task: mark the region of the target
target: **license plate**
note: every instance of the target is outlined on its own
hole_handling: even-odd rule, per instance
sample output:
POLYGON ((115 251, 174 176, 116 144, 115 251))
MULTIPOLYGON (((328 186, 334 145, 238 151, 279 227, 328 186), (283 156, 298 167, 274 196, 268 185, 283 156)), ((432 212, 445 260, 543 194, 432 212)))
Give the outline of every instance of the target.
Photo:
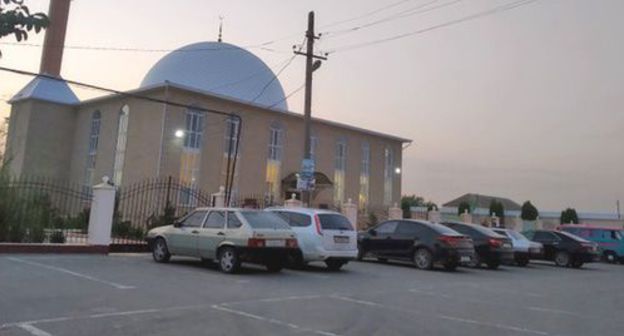
POLYGON ((267 240, 266 239, 265 246, 270 247, 284 247, 285 245, 285 241, 283 240, 267 240))
POLYGON ((511 244, 510 244, 506 243, 508 244, 503 244, 503 247, 506 248, 511 248, 512 247, 511 244))
POLYGON ((341 236, 334 236, 334 242, 337 243, 344 244, 349 243, 349 237, 341 236))
POLYGON ((460 262, 469 262, 471 261, 471 257, 469 256, 461 256, 460 258, 460 262))

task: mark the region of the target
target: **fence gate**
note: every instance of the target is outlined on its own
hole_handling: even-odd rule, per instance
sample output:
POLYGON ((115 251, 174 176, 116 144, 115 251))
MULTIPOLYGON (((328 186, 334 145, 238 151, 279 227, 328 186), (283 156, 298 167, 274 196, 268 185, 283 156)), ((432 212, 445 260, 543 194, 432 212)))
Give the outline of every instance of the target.
POLYGON ((118 188, 116 196, 115 209, 113 217, 111 252, 127 252, 146 251, 147 247, 144 236, 152 228, 172 224, 175 219, 180 217, 197 207, 204 207, 211 206, 211 194, 203 191, 193 184, 184 183, 171 177, 153 178, 118 188))
POLYGON ((47 243, 56 244, 87 244, 88 238, 87 234, 92 194, 91 188, 75 183, 39 177, 24 177, 14 178, 0 175, 0 242, 43 244, 47 243))

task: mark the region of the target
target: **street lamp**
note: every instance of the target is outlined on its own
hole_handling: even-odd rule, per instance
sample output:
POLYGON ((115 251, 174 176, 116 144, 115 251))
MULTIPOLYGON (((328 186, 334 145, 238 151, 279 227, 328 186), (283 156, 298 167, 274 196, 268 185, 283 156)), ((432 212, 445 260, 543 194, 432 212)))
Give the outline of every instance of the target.
POLYGON ((395 169, 395 173, 397 174, 401 174, 401 168, 400 167, 396 167, 395 169))
POLYGON ((183 138, 185 134, 185 132, 183 130, 179 129, 177 130, 176 130, 174 134, 176 138, 183 138))

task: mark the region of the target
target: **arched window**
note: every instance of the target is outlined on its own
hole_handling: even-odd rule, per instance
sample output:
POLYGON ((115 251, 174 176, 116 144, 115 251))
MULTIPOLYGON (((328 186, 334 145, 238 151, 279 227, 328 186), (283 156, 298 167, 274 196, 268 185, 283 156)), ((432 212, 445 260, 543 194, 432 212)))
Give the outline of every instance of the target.
POLYGON ((384 162, 385 160, 384 169, 384 200, 383 204, 387 206, 391 205, 392 201, 393 188, 394 168, 394 151, 390 148, 386 147, 384 151, 384 162))
POLYGON ((361 156, 360 179, 359 206, 362 212, 366 212, 368 205, 369 201, 370 179, 370 146, 367 142, 363 142, 361 149, 361 156))
POLYGON ((113 176, 113 180, 114 184, 118 186, 121 185, 124 165, 127 141, 127 136, 129 115, 130 109, 128 105, 124 105, 119 112, 118 123, 117 139, 115 153, 114 167, 113 176))
POLYGON ((283 146, 283 135, 284 131, 280 123, 273 123, 270 128, 268 151, 267 166, 266 181, 268 189, 268 204, 272 204, 280 198, 281 178, 281 166, 283 146))
POLYGON ((335 159, 334 182, 334 203, 336 207, 341 206, 344 201, 345 193, 345 174, 346 170, 347 148, 347 143, 346 139, 342 138, 336 142, 335 149, 335 159))
POLYGON ((180 180, 184 186, 180 193, 179 204, 186 206, 195 206, 197 202, 193 195, 198 183, 200 164, 200 159, 202 140, 204 125, 204 113, 200 111, 192 109, 187 109, 185 118, 186 122, 184 143, 181 157, 180 180))
POLYGON ((87 188, 92 186, 95 172, 97 149, 99 140, 100 129, 101 123, 101 111, 95 111, 92 115, 89 134, 88 143, 84 184, 87 188))

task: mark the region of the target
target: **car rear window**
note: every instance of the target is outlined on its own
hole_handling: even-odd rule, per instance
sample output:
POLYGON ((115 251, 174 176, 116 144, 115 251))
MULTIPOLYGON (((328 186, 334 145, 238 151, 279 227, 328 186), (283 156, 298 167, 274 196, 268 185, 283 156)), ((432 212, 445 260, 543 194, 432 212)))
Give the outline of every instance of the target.
POLYGON ((242 211, 241 213, 242 215, 252 228, 259 229, 290 229, 288 223, 278 215, 270 212, 256 211, 242 211))
POLYGON ((573 234, 567 232, 561 231, 559 231, 559 234, 567 238, 578 242, 589 243, 589 241, 582 238, 573 234))
POLYGON ((437 233, 445 235, 461 235, 461 233, 459 233, 456 231, 452 229, 440 224, 434 223, 429 226, 437 232, 437 233))
POLYGON ((490 229, 477 225, 460 224, 456 224, 454 229, 459 232, 466 233, 464 234, 468 234, 471 232, 475 232, 480 235, 483 236, 494 238, 506 238, 506 237, 499 234, 490 229))
POLYGON ((337 230, 352 231, 353 229, 352 225, 346 217, 338 214, 319 214, 318 216, 320 220, 321 224, 321 228, 324 230, 337 230))
POLYGON ((528 240, 525 236, 518 232, 514 231, 506 231, 507 233, 517 240, 528 240))

